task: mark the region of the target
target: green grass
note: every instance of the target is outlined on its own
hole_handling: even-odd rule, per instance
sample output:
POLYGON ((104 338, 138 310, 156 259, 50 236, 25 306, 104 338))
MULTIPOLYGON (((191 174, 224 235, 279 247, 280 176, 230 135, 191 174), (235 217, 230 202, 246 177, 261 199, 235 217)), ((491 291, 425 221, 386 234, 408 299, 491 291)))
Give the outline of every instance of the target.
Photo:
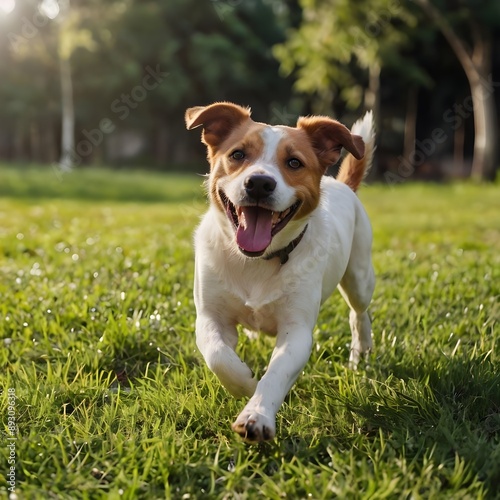
MULTIPOLYGON (((18 498, 145 498, 245 498, 454 499, 499 498, 500 466, 500 380, 499 337, 500 257, 499 186, 366 186, 359 193, 371 217, 375 234, 374 259, 378 281, 372 308, 375 350, 369 363, 355 373, 346 368, 350 336, 346 307, 337 293, 323 306, 314 335, 315 343, 311 359, 277 416, 277 439, 268 445, 246 446, 229 428, 245 402, 230 397, 204 364, 194 342, 193 263, 191 233, 205 207, 199 178, 175 177, 143 173, 113 173, 93 170, 72 172, 58 179, 48 171, 0 169, 0 184, 4 197, 0 201, 0 366, 1 395, 0 498, 6 494, 7 449, 7 388, 14 388, 17 396, 15 411, 18 426, 16 480, 18 498)), ((272 340, 260 337, 257 341, 242 340, 241 353, 261 374, 272 350, 272 340)))
POLYGON ((198 177, 193 175, 172 174, 166 179, 165 175, 160 173, 145 172, 141 170, 118 170, 111 172, 105 169, 89 167, 75 171, 64 171, 57 165, 43 167, 27 165, 8 166, 0 164, 0 197, 9 197, 14 196, 21 199, 72 199, 102 201, 101 200, 149 202, 186 202, 186 200, 200 200, 202 193, 199 188, 199 184, 203 180, 199 175, 200 182, 192 181, 198 177))

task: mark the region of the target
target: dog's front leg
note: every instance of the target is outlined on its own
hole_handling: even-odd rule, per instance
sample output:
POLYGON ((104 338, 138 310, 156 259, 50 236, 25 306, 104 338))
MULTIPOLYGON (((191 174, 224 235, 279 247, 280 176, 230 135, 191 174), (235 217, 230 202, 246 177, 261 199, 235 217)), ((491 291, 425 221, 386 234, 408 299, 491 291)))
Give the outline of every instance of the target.
POLYGON ((221 320, 202 314, 197 317, 196 324, 196 339, 197 345, 211 371, 216 375, 224 386, 233 396, 238 397, 244 396, 249 397, 253 395, 257 384, 256 380, 253 376, 252 372, 245 362, 240 359, 235 350, 237 343, 238 335, 234 325, 227 325, 221 320))
POLYGON ((276 345, 271 358, 267 371, 258 383, 254 394, 231 427, 248 442, 259 442, 274 438, 276 430, 275 420, 276 414, 293 384, 303 369, 309 358, 312 344, 312 326, 308 325, 294 324, 282 325, 278 333, 276 345))

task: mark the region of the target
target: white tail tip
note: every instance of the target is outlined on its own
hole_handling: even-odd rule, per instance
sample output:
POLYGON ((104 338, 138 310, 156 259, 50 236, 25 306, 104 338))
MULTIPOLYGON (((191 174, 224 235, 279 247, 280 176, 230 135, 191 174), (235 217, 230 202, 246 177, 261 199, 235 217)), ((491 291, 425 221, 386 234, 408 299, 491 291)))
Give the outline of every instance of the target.
POLYGON ((364 116, 355 122, 351 130, 352 134, 358 135, 362 137, 365 143, 369 143, 375 140, 375 135, 373 113, 371 109, 370 111, 366 112, 364 116))

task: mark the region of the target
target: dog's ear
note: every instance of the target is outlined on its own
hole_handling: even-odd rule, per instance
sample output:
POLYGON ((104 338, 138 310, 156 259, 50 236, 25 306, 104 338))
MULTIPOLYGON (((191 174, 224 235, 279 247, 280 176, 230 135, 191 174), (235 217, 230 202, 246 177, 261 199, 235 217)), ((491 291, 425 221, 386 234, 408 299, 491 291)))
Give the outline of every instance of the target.
POLYGON ((340 156, 342 147, 351 153, 356 159, 360 159, 364 156, 365 146, 362 137, 351 133, 348 128, 337 121, 327 117, 317 116, 299 117, 297 124, 297 128, 301 128, 307 133, 318 158, 325 169, 337 162, 340 156))
POLYGON ((205 106, 193 107, 186 110, 185 116, 186 126, 188 130, 201 126, 203 127, 202 140, 203 143, 213 148, 217 148, 234 128, 250 117, 250 110, 228 102, 223 102, 205 106))

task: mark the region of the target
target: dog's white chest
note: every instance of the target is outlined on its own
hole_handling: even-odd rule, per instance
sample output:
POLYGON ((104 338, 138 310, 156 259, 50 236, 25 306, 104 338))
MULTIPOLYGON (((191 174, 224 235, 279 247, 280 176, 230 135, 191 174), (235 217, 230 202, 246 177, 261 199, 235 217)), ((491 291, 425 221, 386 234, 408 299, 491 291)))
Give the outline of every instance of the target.
POLYGON ((241 312, 239 323, 256 332, 264 332, 268 334, 275 335, 277 332, 277 324, 274 305, 269 305, 258 308, 245 307, 241 312))
POLYGON ((285 294, 285 284, 278 272, 260 280, 256 280, 256 271, 250 271, 241 273, 241 269, 228 275, 235 278, 227 280, 228 276, 226 274, 226 285, 236 299, 233 303, 238 322, 256 331, 264 331, 271 334, 276 333, 277 318, 281 307, 280 303, 285 294))

